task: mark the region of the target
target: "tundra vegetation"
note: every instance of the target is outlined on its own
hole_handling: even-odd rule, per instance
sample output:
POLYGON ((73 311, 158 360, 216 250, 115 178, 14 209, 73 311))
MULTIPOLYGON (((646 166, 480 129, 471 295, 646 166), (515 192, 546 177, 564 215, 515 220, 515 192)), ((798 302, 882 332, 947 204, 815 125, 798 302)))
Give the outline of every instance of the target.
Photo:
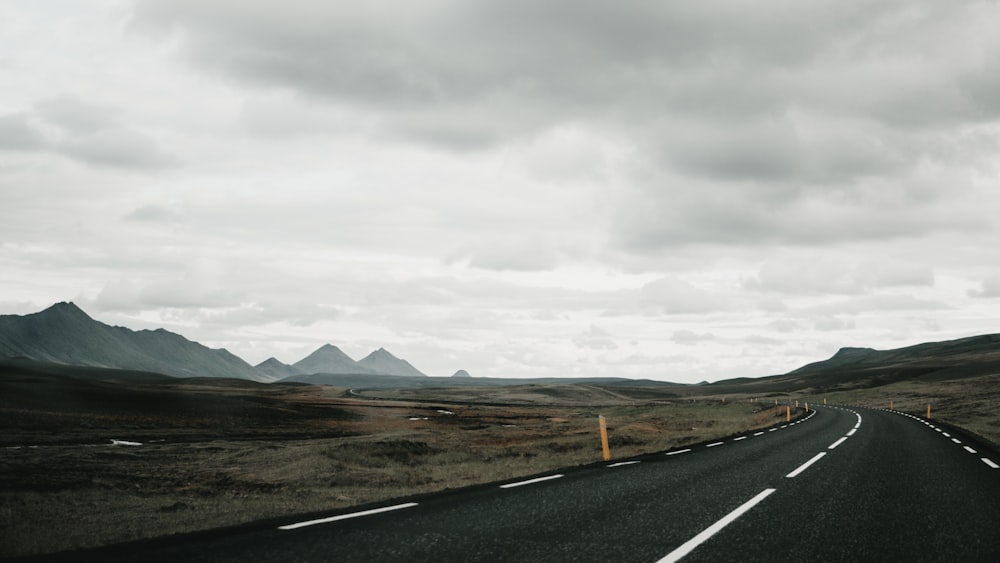
POLYGON ((576 385, 534 385, 367 391, 305 384, 268 384, 222 379, 176 379, 164 377, 90 377, 16 372, 0 374, 0 556, 28 555, 83 548, 278 518, 287 522, 300 515, 521 477, 601 461, 598 415, 607 417, 612 458, 622 459, 730 436, 785 421, 785 404, 827 402, 872 407, 889 407, 923 415, 929 401, 935 418, 961 426, 995 443, 1000 439, 998 376, 928 383, 903 381, 872 388, 850 388, 754 395, 728 387, 725 395, 711 394, 711 386, 659 387, 576 385))

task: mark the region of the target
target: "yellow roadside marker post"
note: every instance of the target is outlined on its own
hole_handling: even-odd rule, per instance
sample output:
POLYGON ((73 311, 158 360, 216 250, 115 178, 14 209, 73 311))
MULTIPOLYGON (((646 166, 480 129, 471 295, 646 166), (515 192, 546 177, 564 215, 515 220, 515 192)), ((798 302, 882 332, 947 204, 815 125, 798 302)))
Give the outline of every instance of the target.
POLYGON ((607 431, 606 420, 603 415, 599 415, 599 422, 602 446, 603 456, 604 461, 610 461, 610 454, 607 431))
POLYGON ((927 406, 927 419, 930 419, 931 417, 931 406, 929 403, 927 406))
POLYGON ((790 422, 790 406, 786 406, 786 422, 790 422))

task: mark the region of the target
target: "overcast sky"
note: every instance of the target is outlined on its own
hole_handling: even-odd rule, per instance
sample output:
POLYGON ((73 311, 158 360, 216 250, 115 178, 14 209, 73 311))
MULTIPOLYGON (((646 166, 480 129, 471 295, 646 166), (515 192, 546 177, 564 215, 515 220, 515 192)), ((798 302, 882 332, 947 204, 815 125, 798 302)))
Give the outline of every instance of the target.
POLYGON ((0 3, 0 312, 24 314, 70 299, 98 320, 135 329, 164 327, 213 347, 224 347, 255 365, 272 355, 290 364, 328 341, 357 359, 382 346, 433 376, 466 369, 474 376, 626 376, 689 382, 781 373, 834 354, 841 345, 887 348, 1000 331, 1000 5, 989 2, 760 0, 756 1, 408 0, 246 2, 234 0, 16 0, 0 3))

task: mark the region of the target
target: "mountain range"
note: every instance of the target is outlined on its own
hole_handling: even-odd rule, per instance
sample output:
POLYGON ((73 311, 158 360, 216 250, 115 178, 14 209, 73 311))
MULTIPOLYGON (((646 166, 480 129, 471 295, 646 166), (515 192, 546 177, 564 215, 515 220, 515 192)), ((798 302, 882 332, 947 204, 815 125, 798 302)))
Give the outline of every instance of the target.
POLYGON ((95 320, 72 302, 61 302, 37 313, 25 315, 0 315, 0 358, 19 358, 70 365, 112 368, 152 372, 178 377, 224 377, 266 382, 315 373, 386 376, 428 377, 409 363, 380 348, 359 361, 355 361, 335 346, 327 344, 290 366, 271 357, 255 367, 224 349, 212 349, 165 329, 134 331, 125 327, 111 326, 95 320))
MULTIPOLYGON (((326 344, 293 364, 285 364, 272 357, 254 367, 224 349, 212 349, 164 329, 134 331, 127 328, 107 325, 93 319, 73 303, 62 302, 37 313, 25 315, 0 315, 0 359, 157 373, 177 377, 206 377, 237 378, 262 382, 289 381, 356 387, 398 387, 438 385, 487 386, 496 385, 585 381, 593 383, 594 379, 553 378, 533 380, 470 377, 464 370, 458 370, 451 378, 430 378, 410 364, 380 348, 357 362, 333 344, 326 344)), ((842 348, 829 359, 808 364, 785 374, 753 378, 738 378, 696 385, 704 391, 718 393, 738 392, 781 393, 805 389, 832 390, 854 387, 870 387, 906 380, 936 381, 1000 373, 1000 334, 988 334, 940 342, 933 342, 884 351, 867 348, 842 348)), ((658 381, 604 378, 606 384, 628 384, 689 386, 658 381)))

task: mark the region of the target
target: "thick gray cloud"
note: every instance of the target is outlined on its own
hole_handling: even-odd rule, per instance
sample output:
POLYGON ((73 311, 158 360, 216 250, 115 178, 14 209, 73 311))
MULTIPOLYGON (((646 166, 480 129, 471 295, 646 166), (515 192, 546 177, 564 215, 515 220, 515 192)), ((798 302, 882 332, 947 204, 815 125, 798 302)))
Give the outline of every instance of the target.
POLYGON ((86 9, 71 0, 0 5, 0 64, 9 78, 0 99, 0 291, 15 305, 77 299, 102 319, 138 327, 164 326, 259 361, 271 355, 292 362, 329 340, 358 355, 383 345, 432 373, 449 374, 462 367, 478 375, 622 375, 690 380, 772 373, 830 355, 842 344, 880 347, 995 330, 997 221, 1000 131, 1000 19, 996 2, 822 2, 810 0, 628 2, 493 0, 249 3, 232 0, 107 0, 86 9))
MULTIPOLYGON (((919 236, 931 230, 975 227, 962 209, 940 211, 939 201, 909 197, 925 179, 920 163, 949 152, 963 126, 1000 117, 1000 61, 985 54, 1000 49, 997 6, 992 3, 962 3, 945 7, 929 2, 762 2, 751 7, 725 2, 624 3, 496 1, 469 3, 437 1, 408 3, 374 2, 362 6, 304 0, 250 7, 241 2, 150 1, 137 3, 134 26, 177 34, 191 59, 207 69, 260 88, 281 88, 372 114, 385 136, 453 149, 480 149, 516 143, 569 123, 628 147, 632 154, 618 174, 635 189, 620 192, 613 244, 640 253, 681 244, 747 241, 803 243, 919 236), (874 194, 902 191, 894 200, 874 194)), ((500 259, 482 257, 483 265, 500 259)))
POLYGON ((31 123, 24 113, 0 116, 0 150, 16 151, 37 150, 45 147, 46 141, 44 136, 35 125, 31 123))

